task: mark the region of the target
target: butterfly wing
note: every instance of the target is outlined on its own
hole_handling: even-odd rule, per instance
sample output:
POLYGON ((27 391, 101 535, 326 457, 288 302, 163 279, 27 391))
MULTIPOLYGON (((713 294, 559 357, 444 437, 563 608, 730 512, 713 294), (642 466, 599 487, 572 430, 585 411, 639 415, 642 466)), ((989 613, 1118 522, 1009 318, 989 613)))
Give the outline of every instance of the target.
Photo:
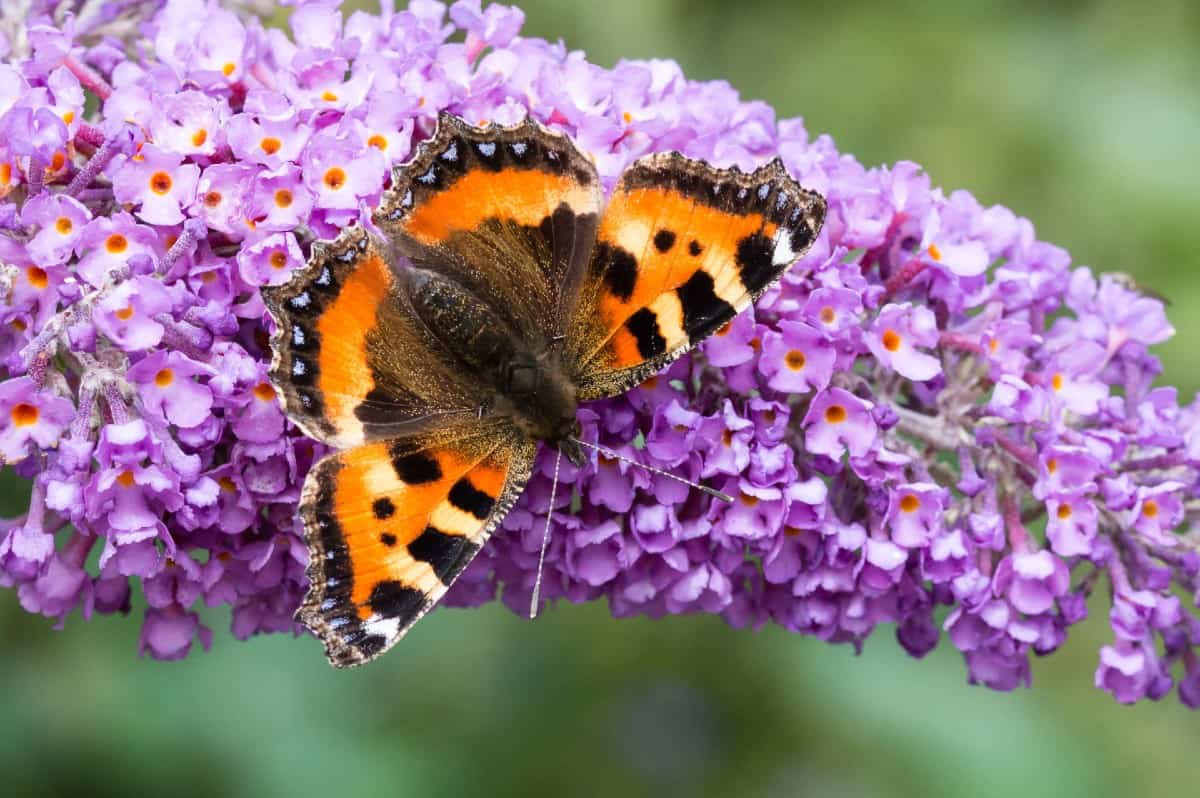
POLYGON ((595 247, 571 315, 563 361, 582 401, 621 393, 664 367, 746 308, 810 248, 824 221, 826 206, 822 197, 797 185, 778 159, 750 173, 719 169, 673 152, 640 158, 621 175, 602 218, 595 247))
POLYGON ((379 441, 328 456, 315 465, 306 479, 300 509, 312 558, 308 570, 310 590, 296 617, 323 640, 330 663, 341 668, 365 663, 392 647, 443 595, 515 503, 529 477, 537 445, 500 420, 483 420, 455 424, 395 439, 379 441))
POLYGON ((421 145, 411 162, 398 167, 373 221, 389 236, 397 254, 407 257, 416 266, 446 275, 484 301, 534 350, 554 343, 564 332, 568 309, 582 280, 594 241, 604 196, 594 164, 567 138, 530 119, 512 127, 472 126, 455 117, 443 113, 433 137, 421 145))
POLYGON ((414 431, 451 415, 473 415, 486 388, 456 364, 453 357, 411 312, 405 271, 393 268, 379 243, 358 226, 345 229, 335 241, 314 244, 308 265, 287 284, 261 290, 274 321, 272 379, 282 397, 287 414, 310 436, 340 448, 414 431))

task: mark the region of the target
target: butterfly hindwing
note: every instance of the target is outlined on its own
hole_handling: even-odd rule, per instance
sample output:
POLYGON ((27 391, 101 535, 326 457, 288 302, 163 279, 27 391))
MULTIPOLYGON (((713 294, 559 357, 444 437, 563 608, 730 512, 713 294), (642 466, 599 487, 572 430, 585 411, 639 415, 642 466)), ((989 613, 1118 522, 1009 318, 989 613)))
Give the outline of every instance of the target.
POLYGON ((630 388, 678 357, 747 307, 811 247, 825 219, 824 198, 797 185, 778 159, 750 173, 719 169, 674 152, 640 158, 620 176, 601 221, 597 241, 568 329, 564 362, 582 400, 614 395, 630 388))
POLYGON ((296 617, 322 638, 330 662, 339 668, 367 662, 395 644, 441 597, 481 547, 521 493, 531 471, 537 444, 501 422, 483 420, 391 440, 382 440, 327 456, 312 468, 305 484, 300 509, 311 554, 309 569, 310 591, 296 617))
POLYGON ((412 161, 398 168, 374 220, 388 235, 396 251, 416 265, 451 278, 496 310, 514 332, 533 347, 551 341, 564 331, 567 307, 584 277, 604 196, 594 164, 568 139, 531 119, 514 126, 473 126, 444 113, 432 138, 420 146, 412 161))
POLYGON ((395 269, 385 257, 382 246, 357 225, 346 229, 335 241, 314 244, 309 264, 286 285, 263 289, 263 297, 275 321, 271 375, 282 396, 287 413, 311 436, 341 448, 370 440, 394 436, 449 413, 473 411, 483 390, 424 328, 408 307, 406 272, 395 269))

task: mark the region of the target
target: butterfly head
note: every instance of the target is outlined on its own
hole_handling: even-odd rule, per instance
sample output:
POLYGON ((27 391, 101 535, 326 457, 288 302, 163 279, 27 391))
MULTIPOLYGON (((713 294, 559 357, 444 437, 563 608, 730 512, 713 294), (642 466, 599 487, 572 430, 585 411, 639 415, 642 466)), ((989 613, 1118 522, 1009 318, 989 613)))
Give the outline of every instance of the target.
POLYGON ((528 435, 556 447, 577 467, 587 461, 583 451, 572 439, 581 435, 581 427, 576 417, 577 405, 575 388, 548 355, 540 357, 524 351, 517 351, 502 368, 499 383, 498 406, 509 414, 517 426, 528 435))

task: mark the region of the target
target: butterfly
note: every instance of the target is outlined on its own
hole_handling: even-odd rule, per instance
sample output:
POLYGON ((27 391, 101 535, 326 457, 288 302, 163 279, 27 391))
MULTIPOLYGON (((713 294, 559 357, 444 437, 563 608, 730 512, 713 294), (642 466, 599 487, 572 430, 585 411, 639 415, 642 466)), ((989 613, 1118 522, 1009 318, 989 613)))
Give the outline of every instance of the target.
POLYGON ((743 311, 809 249, 825 221, 825 200, 795 183, 778 159, 752 172, 717 168, 674 152, 644 156, 624 170, 607 200, 596 166, 568 137, 530 119, 513 126, 475 126, 443 112, 433 135, 400 167, 371 218, 377 233, 359 224, 345 228, 334 241, 314 243, 308 263, 287 283, 261 292, 274 322, 271 375, 287 414, 306 434, 339 450, 316 462, 306 477, 299 510, 310 552, 309 591, 296 617, 323 641, 329 661, 340 668, 368 662, 395 644, 442 597, 516 502, 530 476, 540 441, 579 466, 587 462, 575 413, 579 403, 622 394, 672 362, 743 311))

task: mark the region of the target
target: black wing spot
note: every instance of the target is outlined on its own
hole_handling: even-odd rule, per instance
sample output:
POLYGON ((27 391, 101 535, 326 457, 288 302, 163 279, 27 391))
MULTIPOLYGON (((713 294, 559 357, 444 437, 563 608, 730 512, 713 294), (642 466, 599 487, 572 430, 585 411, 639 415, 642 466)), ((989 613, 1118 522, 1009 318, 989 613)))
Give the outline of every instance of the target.
POLYGON ((382 533, 379 538, 381 543, 389 548, 395 546, 397 542, 397 537, 390 533, 382 533))
POLYGON ((456 568, 469 546, 476 548, 465 537, 446 534, 432 526, 427 526, 420 536, 408 545, 409 552, 414 559, 428 563, 441 581, 445 584, 452 571, 457 575, 456 568))
POLYGON ((423 608, 426 598, 421 591, 395 580, 386 580, 376 584, 371 593, 368 603, 374 613, 386 618, 412 618, 423 608))
POLYGON ((485 520, 489 515, 494 504, 494 498, 476 488, 466 476, 457 481, 451 490, 448 497, 452 505, 462 511, 470 514, 480 520, 485 520))
POLYGON ((790 243, 792 251, 798 253, 805 251, 809 246, 813 239, 813 231, 806 219, 802 218, 796 223, 796 227, 790 237, 790 243))
POLYGON ((704 247, 696 240, 694 239, 690 241, 688 248, 688 253, 694 257, 698 256, 702 254, 704 247))
POLYGON ((373 512, 377 519, 381 520, 385 520, 391 517, 395 512, 395 506, 391 500, 385 496, 374 501, 373 506, 373 512))
POLYGON ((694 342, 710 334, 722 324, 735 315, 735 309, 716 294, 713 277, 708 272, 701 270, 694 273, 690 279, 677 289, 684 316, 684 328, 690 340, 694 342))
POLYGON ((403 482, 410 485, 423 484, 436 481, 442 477, 442 470, 436 459, 422 452, 399 455, 393 453, 393 465, 397 475, 403 482))
POLYGON ((660 332, 656 314, 647 308, 642 308, 628 318, 625 325, 636 341, 639 353, 644 358, 648 359, 663 354, 666 350, 666 341, 660 332))
POLYGON ((604 284, 611 293, 622 301, 627 301, 632 297, 638 277, 638 262, 632 254, 620 247, 601 242, 598 247, 596 256, 601 267, 604 284))
POLYGON ((773 242, 759 231, 741 239, 737 244, 736 261, 742 282, 751 293, 757 293, 771 282, 778 270, 773 261, 773 242))
POLYGON ((676 234, 672 231, 666 228, 658 230, 653 239, 653 243, 656 249, 661 253, 666 253, 673 247, 676 240, 676 234))

